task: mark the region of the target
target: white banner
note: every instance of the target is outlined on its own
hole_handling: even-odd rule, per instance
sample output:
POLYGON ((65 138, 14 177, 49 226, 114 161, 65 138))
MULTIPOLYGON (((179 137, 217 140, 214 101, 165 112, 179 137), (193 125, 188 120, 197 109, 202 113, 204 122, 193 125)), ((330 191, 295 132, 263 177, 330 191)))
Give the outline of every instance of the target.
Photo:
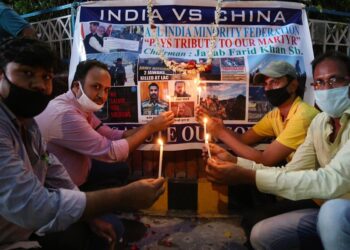
MULTIPOLYGON (((312 76, 310 63, 313 58, 312 44, 304 5, 298 3, 249 1, 223 2, 221 10, 219 25, 216 30, 218 35, 211 66, 197 75, 173 73, 159 56, 162 51, 169 62, 184 69, 206 66, 211 43, 215 28, 214 22, 216 1, 154 1, 153 12, 155 27, 150 27, 147 12, 147 1, 114 1, 88 2, 81 5, 78 10, 70 68, 70 79, 72 79, 77 63, 82 60, 97 59, 108 65, 112 78, 112 88, 108 103, 98 114, 104 122, 120 128, 137 126, 148 121, 165 110, 173 110, 177 122, 162 134, 169 140, 164 150, 186 149, 201 146, 203 141, 203 130, 195 120, 194 111, 196 105, 203 105, 215 116, 222 118, 229 127, 236 131, 243 132, 254 124, 271 108, 264 95, 263 87, 253 84, 253 76, 272 61, 286 61, 295 66, 300 84, 305 87, 304 100, 313 104, 313 94, 310 85, 312 76), (156 36, 151 35, 154 28, 156 36), (161 47, 157 48, 157 39, 161 47)), ((151 150, 156 138, 150 138, 143 148, 151 150)))

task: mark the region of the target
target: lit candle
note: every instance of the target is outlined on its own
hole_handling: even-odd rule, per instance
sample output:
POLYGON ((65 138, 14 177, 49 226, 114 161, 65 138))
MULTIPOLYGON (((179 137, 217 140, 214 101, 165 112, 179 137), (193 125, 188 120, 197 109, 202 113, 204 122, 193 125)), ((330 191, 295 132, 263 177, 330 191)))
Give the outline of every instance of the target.
POLYGON ((160 146, 160 150, 159 161, 159 165, 158 178, 161 178, 162 168, 163 151, 163 142, 161 138, 158 139, 158 143, 160 146))
POLYGON ((200 101, 202 88, 199 86, 197 88, 197 104, 200 105, 200 101))
POLYGON ((169 104, 169 111, 173 111, 171 109, 171 105, 172 99, 170 95, 166 95, 167 100, 168 98, 169 104))
POLYGON ((209 134, 205 134, 205 144, 207 148, 208 153, 208 157, 211 158, 211 154, 209 144, 209 134))
POLYGON ((200 79, 196 78, 194 80, 195 85, 199 85, 199 80, 200 79))
POLYGON ((208 120, 207 117, 204 117, 203 120, 204 134, 206 137, 207 133, 207 124, 208 120))

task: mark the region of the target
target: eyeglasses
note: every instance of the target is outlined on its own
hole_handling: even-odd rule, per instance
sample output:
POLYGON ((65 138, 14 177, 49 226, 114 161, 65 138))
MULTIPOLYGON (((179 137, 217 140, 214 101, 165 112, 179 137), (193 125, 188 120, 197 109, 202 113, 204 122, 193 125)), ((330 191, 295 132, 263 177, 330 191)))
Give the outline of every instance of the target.
POLYGON ((310 84, 317 90, 320 89, 324 89, 328 86, 327 85, 332 87, 335 88, 346 86, 348 84, 349 84, 348 78, 346 77, 333 76, 327 80, 317 80, 310 84))

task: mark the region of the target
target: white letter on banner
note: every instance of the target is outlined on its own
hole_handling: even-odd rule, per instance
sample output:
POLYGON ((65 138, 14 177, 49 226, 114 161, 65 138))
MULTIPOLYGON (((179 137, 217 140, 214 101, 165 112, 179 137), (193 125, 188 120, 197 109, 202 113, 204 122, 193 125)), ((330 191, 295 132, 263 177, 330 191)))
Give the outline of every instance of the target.
POLYGON ((204 139, 204 135, 203 131, 200 130, 200 126, 196 126, 195 128, 196 138, 197 141, 204 141, 205 137, 204 139))
POLYGON ((220 21, 227 21, 227 11, 225 10, 221 10, 220 21))
POLYGON ((235 22, 236 17, 241 17, 243 23, 244 21, 245 23, 245 12, 243 11, 242 10, 241 15, 237 14, 233 11, 231 11, 232 18, 232 22, 235 22))
POLYGON ((279 21, 283 21, 281 22, 286 23, 284 16, 282 11, 279 11, 276 15, 275 20, 274 18, 274 22, 279 21))
POLYGON ((270 22, 270 19, 271 11, 269 11, 268 10, 267 15, 263 15, 265 14, 263 12, 258 10, 257 14, 258 18, 257 16, 257 22, 261 23, 259 22, 261 22, 261 18, 263 18, 265 21, 270 22))
POLYGON ((201 10, 199 9, 191 9, 189 12, 190 15, 189 20, 192 21, 201 21, 202 19, 201 10))
POLYGON ((138 12, 135 10, 126 10, 125 16, 125 20, 128 21, 133 21, 137 20, 138 16, 138 12))
POLYGON ((115 14, 112 10, 108 10, 108 21, 112 21, 112 17, 114 17, 117 21, 121 21, 121 10, 118 10, 118 14, 115 14))
POLYGON ((178 14, 176 9, 174 8, 172 8, 172 10, 176 17, 178 21, 182 21, 181 20, 186 11, 186 9, 183 9, 180 16, 179 14, 178 14))
POLYGON ((160 14, 158 10, 156 8, 153 12, 153 15, 154 19, 160 19, 158 20, 163 21, 163 19, 160 14))
POLYGON ((176 128, 174 127, 168 127, 167 132, 167 141, 170 142, 175 142, 177 141, 176 132, 176 128))
POLYGON ((101 9, 100 14, 100 20, 103 20, 104 18, 104 11, 105 10, 101 9))
POLYGON ((192 127, 188 126, 186 126, 182 131, 182 139, 185 141, 189 141, 193 139, 194 135, 194 131, 192 127), (187 140, 186 135, 186 131, 189 130, 190 134, 189 138, 187 140))

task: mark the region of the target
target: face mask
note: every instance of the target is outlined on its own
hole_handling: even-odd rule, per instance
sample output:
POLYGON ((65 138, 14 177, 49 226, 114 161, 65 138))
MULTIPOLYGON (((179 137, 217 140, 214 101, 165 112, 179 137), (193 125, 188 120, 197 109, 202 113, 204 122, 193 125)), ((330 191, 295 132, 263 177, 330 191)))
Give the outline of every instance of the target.
POLYGON ((326 113, 330 116, 334 118, 340 118, 343 113, 346 109, 350 107, 350 100, 348 95, 349 91, 349 86, 344 87, 336 88, 324 90, 315 90, 315 98, 316 102, 320 109, 326 113))
POLYGON ((8 79, 6 75, 4 75, 6 80, 1 83, 9 86, 3 86, 2 89, 8 88, 8 95, 4 94, 3 101, 6 106, 17 116, 25 118, 30 118, 34 117, 42 112, 47 106, 52 97, 51 95, 46 95, 41 92, 28 90, 24 88, 19 87, 14 84, 8 79))
POLYGON ((268 100, 272 105, 276 107, 281 105, 283 103, 290 97, 290 93, 288 93, 287 88, 289 84, 285 85, 287 86, 281 88, 269 90, 265 91, 265 94, 268 100))
POLYGON ((94 102, 84 93, 81 83, 79 81, 79 86, 81 90, 82 94, 77 100, 80 105, 81 105, 82 109, 86 112, 95 112, 101 109, 105 105, 103 104, 99 105, 94 102))

